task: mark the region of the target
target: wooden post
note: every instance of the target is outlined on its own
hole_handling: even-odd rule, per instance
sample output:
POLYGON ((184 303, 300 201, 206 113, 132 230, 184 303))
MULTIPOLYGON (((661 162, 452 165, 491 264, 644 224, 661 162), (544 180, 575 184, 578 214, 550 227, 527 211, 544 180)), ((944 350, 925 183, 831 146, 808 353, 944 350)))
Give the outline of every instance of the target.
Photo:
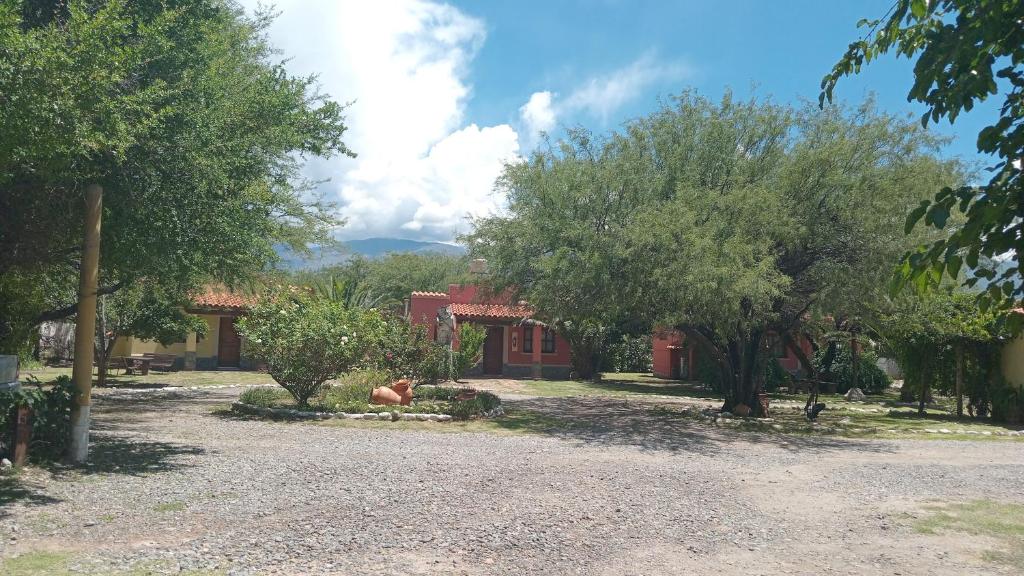
POLYGON ((88 453, 91 399, 92 371, 96 317, 98 273, 102 204, 102 188, 95 183, 85 189, 85 202, 86 206, 83 247, 81 260, 73 371, 75 398, 72 406, 70 440, 67 456, 68 463, 81 464, 87 461, 88 453))
POLYGON ((955 370, 955 390, 957 402, 956 407, 956 413, 958 418, 963 417, 963 390, 964 368, 964 352, 962 343, 958 343, 955 348, 955 357, 956 361, 955 370))
POLYGON ((15 411, 16 417, 14 439, 13 462, 14 466, 22 466, 27 462, 28 450, 31 434, 31 409, 26 406, 19 406, 15 411))

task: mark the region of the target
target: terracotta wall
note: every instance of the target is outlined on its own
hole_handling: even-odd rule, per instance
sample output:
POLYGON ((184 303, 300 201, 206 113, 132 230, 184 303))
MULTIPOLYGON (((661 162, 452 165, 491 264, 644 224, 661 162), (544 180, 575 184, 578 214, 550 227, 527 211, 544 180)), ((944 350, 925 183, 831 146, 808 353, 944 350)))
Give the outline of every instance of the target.
POLYGON ((410 306, 409 311, 410 319, 413 324, 420 324, 428 327, 428 333, 431 338, 436 336, 437 316, 438 309, 446 306, 450 303, 448 296, 443 294, 438 296, 413 294, 410 299, 410 306))
POLYGON ((655 376, 661 378, 672 378, 672 373, 673 355, 668 346, 681 346, 684 340, 684 336, 679 332, 671 330, 656 330, 652 336, 652 371, 655 376))
MULTIPOLYGON (((506 356, 508 364, 521 365, 529 365, 533 363, 532 353, 523 353, 524 328, 520 326, 511 326, 509 330, 506 343, 506 356), (512 335, 515 331, 519 351, 512 351, 512 335)), ((571 365, 571 352, 569 344, 566 340, 556 333, 555 340, 555 353, 541 353, 541 360, 543 365, 554 365, 567 366, 571 365)))

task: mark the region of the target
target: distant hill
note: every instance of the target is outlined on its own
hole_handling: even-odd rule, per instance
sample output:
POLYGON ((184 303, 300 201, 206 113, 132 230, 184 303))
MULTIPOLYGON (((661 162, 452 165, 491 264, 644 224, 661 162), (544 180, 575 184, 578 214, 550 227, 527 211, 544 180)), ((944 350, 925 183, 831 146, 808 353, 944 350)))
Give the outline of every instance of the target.
POLYGON ((460 256, 465 254, 466 250, 463 246, 438 242, 421 241, 395 238, 368 238, 360 240, 351 240, 343 243, 350 251, 370 258, 384 255, 389 253, 408 252, 418 253, 429 252, 460 256))
POLYGON ((343 263, 353 255, 359 255, 369 258, 378 258, 390 253, 437 253, 458 256, 466 254, 466 250, 463 246, 439 242, 421 241, 397 238, 368 238, 343 242, 341 247, 324 250, 319 247, 312 247, 312 256, 306 257, 298 255, 283 247, 278 249, 278 254, 281 259, 278 267, 291 270, 316 269, 343 263))

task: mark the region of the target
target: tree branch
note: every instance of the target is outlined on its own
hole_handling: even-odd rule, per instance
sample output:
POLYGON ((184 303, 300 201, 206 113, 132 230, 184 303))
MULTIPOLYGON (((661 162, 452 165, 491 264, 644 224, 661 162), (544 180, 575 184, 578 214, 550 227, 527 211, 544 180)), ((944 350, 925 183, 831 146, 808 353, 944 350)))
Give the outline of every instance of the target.
MULTIPOLYGON (((62 319, 70 316, 76 313, 78 304, 76 300, 76 302, 67 306, 57 309, 48 311, 42 313, 34 319, 34 324, 37 325, 43 322, 62 319)), ((113 293, 124 287, 125 282, 123 281, 110 286, 97 288, 97 296, 100 296, 113 293)))

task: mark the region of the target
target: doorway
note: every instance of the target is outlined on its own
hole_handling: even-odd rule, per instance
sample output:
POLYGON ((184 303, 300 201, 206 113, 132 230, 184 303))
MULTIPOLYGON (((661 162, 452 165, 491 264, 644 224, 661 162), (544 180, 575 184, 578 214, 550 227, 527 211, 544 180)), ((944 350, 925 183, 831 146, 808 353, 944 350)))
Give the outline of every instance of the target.
POLYGON ((226 367, 235 368, 239 367, 240 361, 240 337, 235 328, 234 322, 235 318, 227 316, 220 317, 218 335, 218 367, 226 367))
POLYGON ((486 338, 484 343, 483 364, 483 373, 489 375, 502 375, 504 340, 504 328, 499 326, 489 326, 487 330, 486 338))

